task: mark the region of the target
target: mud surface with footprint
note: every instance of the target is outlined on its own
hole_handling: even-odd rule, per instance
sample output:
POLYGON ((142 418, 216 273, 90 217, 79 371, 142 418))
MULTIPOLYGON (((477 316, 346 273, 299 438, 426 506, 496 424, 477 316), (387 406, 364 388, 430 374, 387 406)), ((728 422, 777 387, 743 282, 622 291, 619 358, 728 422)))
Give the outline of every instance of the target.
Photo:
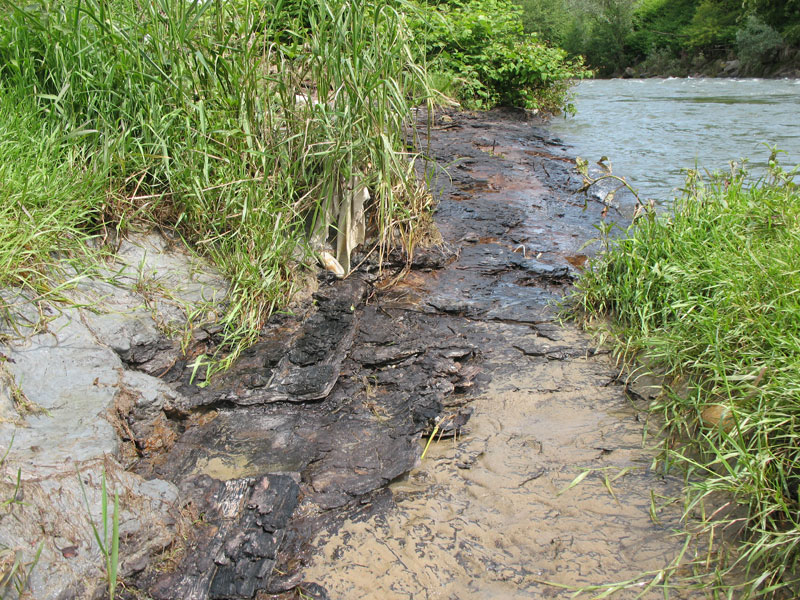
MULTIPOLYGON (((314 304, 304 316, 274 318, 261 339, 227 374, 202 389, 190 383, 187 365, 178 359, 163 376, 181 395, 166 412, 169 423, 159 430, 141 426, 140 448, 156 433, 169 439, 139 461, 136 471, 174 481, 180 488, 186 512, 202 516, 170 571, 145 570, 137 583, 155 598, 440 598, 447 599, 569 597, 575 587, 619 581, 665 567, 680 551, 679 506, 668 505, 651 519, 651 498, 678 497, 681 483, 650 470, 653 455, 642 447, 643 421, 610 359, 573 326, 558 324, 553 303, 566 292, 586 259, 585 241, 595 236, 606 205, 579 195, 568 151, 522 113, 503 111, 481 114, 438 114, 433 124, 431 153, 440 166, 431 182, 441 201, 435 218, 445 244, 416 254, 412 271, 397 285, 382 290, 369 267, 341 282, 322 276, 314 304), (437 421, 445 433, 419 462, 426 436, 437 421), (563 491, 586 469, 592 472, 578 485, 563 491)), ((634 597, 640 588, 623 591, 620 597, 634 597)))

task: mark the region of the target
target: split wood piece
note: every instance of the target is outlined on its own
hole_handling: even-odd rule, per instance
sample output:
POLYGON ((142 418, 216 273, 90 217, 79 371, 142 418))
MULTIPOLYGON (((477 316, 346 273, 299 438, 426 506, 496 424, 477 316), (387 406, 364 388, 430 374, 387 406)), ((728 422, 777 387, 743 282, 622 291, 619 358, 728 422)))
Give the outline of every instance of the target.
POLYGON ((255 479, 247 478, 220 482, 207 477, 197 478, 209 488, 200 504, 205 504, 203 528, 176 571, 162 576, 148 592, 157 600, 180 598, 185 600, 250 599, 259 590, 267 589, 279 549, 285 535, 285 528, 297 504, 299 489, 298 485, 290 475, 272 474, 255 479))

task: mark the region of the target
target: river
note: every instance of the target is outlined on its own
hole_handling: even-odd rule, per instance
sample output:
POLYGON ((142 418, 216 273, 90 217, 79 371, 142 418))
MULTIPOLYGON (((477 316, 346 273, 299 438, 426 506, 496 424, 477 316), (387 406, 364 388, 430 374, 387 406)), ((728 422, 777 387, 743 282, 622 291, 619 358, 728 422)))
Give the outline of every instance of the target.
POLYGON ((762 173, 769 156, 768 144, 784 151, 779 160, 786 168, 800 163, 800 80, 716 79, 672 79, 595 80, 582 82, 577 86, 577 115, 552 120, 551 129, 570 146, 573 153, 593 162, 608 155, 616 174, 625 176, 638 189, 641 196, 663 202, 672 198, 683 183, 685 169, 697 166, 710 171, 727 170, 729 161, 746 158, 754 174, 762 173))

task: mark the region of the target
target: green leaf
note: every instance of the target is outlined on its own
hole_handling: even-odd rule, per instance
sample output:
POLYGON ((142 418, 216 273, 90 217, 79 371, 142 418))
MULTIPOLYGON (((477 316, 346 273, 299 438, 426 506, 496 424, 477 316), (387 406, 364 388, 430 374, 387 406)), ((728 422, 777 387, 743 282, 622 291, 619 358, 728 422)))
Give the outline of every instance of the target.
POLYGON ((592 471, 592 469, 587 469, 582 472, 572 480, 570 484, 557 493, 557 497, 569 490, 581 483, 592 471))

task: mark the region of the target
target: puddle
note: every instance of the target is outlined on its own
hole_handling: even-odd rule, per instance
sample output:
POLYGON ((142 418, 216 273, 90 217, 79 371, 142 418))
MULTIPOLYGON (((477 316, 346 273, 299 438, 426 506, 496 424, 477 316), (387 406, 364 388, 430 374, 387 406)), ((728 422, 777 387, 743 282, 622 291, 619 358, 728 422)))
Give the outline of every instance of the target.
MULTIPOLYGON (((576 587, 633 579, 643 572, 663 568, 679 553, 684 540, 671 532, 679 527, 680 505, 660 509, 657 524, 650 518, 651 492, 658 498, 679 497, 682 482, 649 471, 652 454, 642 448, 642 422, 621 386, 612 383, 613 369, 607 356, 591 356, 560 361, 522 355, 508 347, 492 357, 493 382, 471 405, 475 409, 467 433, 457 440, 442 440, 432 445, 424 461, 404 479, 390 486, 396 503, 392 511, 357 522, 348 522, 333 534, 324 534, 315 539, 316 559, 306 572, 307 579, 323 582, 331 598, 440 599, 535 598, 570 597, 576 587), (570 490, 570 483, 586 468, 594 471, 570 490), (607 475, 611 491, 602 482, 607 475)), ((567 328, 561 342, 573 347, 587 343, 580 333, 567 328)), ((518 327, 508 337, 536 337, 518 327)), ((614 597, 635 597, 641 589, 626 590, 614 597)), ((644 597, 663 597, 662 591, 644 597)))
POLYGON ((206 457, 202 457, 195 466, 195 473, 209 476, 222 481, 253 476, 259 474, 260 470, 253 465, 249 457, 241 454, 229 454, 210 458, 206 457))

